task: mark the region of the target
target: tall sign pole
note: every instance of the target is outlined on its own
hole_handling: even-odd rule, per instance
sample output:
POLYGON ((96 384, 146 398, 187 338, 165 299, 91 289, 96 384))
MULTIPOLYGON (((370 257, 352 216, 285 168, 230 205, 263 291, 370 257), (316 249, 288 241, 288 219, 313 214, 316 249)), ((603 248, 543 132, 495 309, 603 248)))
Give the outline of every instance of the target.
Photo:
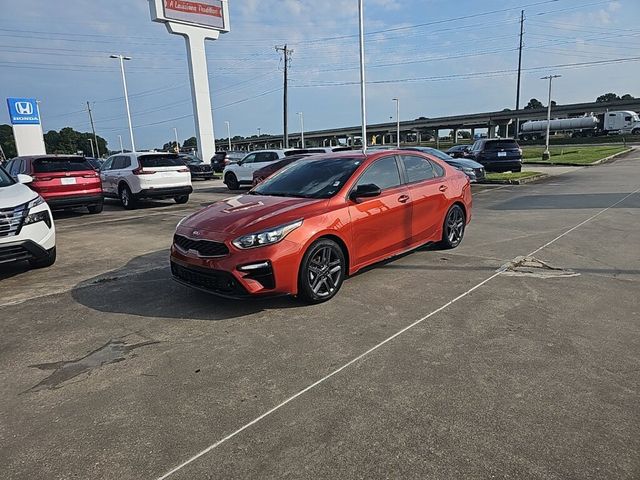
MULTIPOLYGON (((517 81, 516 104, 516 111, 518 111, 520 107, 520 98, 521 78, 522 56, 523 42, 523 38, 524 14, 524 10, 521 11, 520 28, 520 38, 519 49, 518 68, 517 81)), ((518 138, 519 134, 520 123, 519 118, 516 118, 516 122, 514 138, 518 138)), ((508 131, 508 125, 507 128, 508 131)))
POLYGON ((184 36, 186 44, 191 84, 192 99, 198 147, 198 155, 204 163, 209 164, 216 151, 206 54, 205 41, 218 39, 220 32, 225 33, 229 31, 229 13, 227 0, 149 0, 151 11, 152 20, 164 23, 170 33, 184 36))
POLYGON ((364 36, 364 9, 363 0, 359 0, 359 33, 360 55, 360 72, 361 94, 361 112, 362 134, 361 132, 362 140, 362 149, 363 153, 366 153, 367 147, 367 136, 366 113, 366 88, 365 65, 364 36))

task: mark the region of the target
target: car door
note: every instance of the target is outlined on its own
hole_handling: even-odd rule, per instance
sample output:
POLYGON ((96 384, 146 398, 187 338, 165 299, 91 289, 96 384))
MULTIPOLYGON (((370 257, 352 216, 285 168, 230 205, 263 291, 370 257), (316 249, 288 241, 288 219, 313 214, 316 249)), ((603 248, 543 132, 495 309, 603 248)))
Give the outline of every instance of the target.
POLYGON ((103 191, 106 194, 114 194, 112 181, 110 175, 110 171, 113 165, 114 159, 117 157, 109 157, 102 166, 100 170, 100 177, 102 185, 103 191))
POLYGON ((359 266, 390 256, 407 248, 412 233, 411 222, 411 202, 407 187, 402 184, 396 156, 388 156, 377 160, 367 168, 359 178, 354 188, 360 185, 374 184, 382 190, 381 195, 374 197, 348 201, 352 230, 352 241, 354 256, 354 265, 359 266))
POLYGON ((257 169, 253 167, 256 160, 257 153, 253 153, 248 155, 240 162, 231 169, 236 175, 239 182, 252 182, 253 171, 257 169))
POLYGON ((444 218, 444 212, 447 206, 446 191, 448 187, 444 169, 438 164, 418 155, 401 155, 401 161, 405 174, 406 183, 412 203, 412 231, 410 244, 415 245, 428 242, 435 239, 444 218))

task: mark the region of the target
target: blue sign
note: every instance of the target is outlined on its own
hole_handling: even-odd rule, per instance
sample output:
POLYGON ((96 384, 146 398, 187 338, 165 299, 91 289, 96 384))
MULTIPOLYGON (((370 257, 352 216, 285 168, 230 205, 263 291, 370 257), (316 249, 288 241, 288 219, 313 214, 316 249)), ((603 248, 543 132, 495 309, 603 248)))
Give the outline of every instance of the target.
POLYGON ((11 123, 14 125, 25 125, 29 124, 38 125, 40 124, 40 119, 38 107, 36 99, 31 98, 7 98, 7 102, 11 119, 11 123))

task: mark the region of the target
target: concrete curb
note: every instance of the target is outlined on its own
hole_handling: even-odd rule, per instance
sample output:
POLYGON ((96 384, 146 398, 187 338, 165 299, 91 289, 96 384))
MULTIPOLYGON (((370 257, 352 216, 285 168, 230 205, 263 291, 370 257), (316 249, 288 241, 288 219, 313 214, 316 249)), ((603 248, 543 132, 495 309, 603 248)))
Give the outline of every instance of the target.
POLYGON ((519 179, 507 180, 487 180, 482 183, 485 185, 519 185, 533 182, 544 179, 550 176, 549 174, 539 173, 539 174, 524 178, 519 179))
POLYGON ((539 162, 523 162, 523 165, 527 165, 534 166, 538 165, 541 166, 561 166, 584 167, 596 166, 598 165, 612 162, 612 161, 618 157, 632 152, 635 148, 630 147, 625 150, 601 159, 589 164, 578 164, 566 162, 555 162, 551 163, 539 162))

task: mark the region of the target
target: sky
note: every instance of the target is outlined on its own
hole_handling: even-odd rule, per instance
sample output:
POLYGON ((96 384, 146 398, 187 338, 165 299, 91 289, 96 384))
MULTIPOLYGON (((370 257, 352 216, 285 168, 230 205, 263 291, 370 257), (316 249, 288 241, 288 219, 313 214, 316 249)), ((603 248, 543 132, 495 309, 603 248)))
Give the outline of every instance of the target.
MULTIPOLYGON (((640 3, 636 0, 455 0, 364 0, 365 14, 368 124, 395 120, 395 97, 400 99, 400 120, 461 114, 515 108, 520 10, 525 9, 525 24, 521 107, 534 97, 546 104, 547 84, 539 78, 550 73, 563 75, 555 81, 553 97, 559 104, 590 101, 607 92, 640 96, 640 57, 634 54, 640 46, 640 3)), ((70 126, 81 131, 91 131, 85 102, 90 101, 98 134, 107 139, 110 149, 119 149, 119 134, 128 148, 128 130, 119 65, 109 54, 124 54, 133 58, 125 64, 137 149, 157 148, 173 140, 176 127, 181 142, 195 133, 185 44, 182 37, 169 34, 163 24, 152 22, 147 0, 25 0, 4 2, 0 22, 0 97, 34 97, 39 99, 44 131, 70 126)), ((229 121, 232 135, 278 134, 282 132, 283 63, 274 46, 287 44, 293 51, 290 67, 289 132, 300 131, 298 111, 304 113, 305 131, 359 125, 358 0, 229 0, 231 31, 206 44, 216 139, 228 136, 225 122, 229 121)), ((0 124, 10 122, 5 106, 0 107, 0 124)))

